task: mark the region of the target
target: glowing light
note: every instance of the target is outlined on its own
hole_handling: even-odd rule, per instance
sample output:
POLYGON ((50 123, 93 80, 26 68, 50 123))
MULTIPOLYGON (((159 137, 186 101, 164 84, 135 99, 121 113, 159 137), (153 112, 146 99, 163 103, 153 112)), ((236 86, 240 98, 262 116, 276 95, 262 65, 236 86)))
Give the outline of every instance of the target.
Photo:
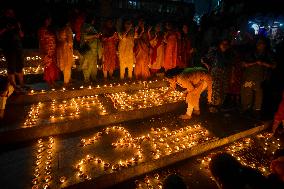
POLYGON ((111 98, 115 108, 121 111, 128 111, 137 109, 150 108, 148 107, 158 106, 162 105, 166 103, 172 103, 184 100, 184 95, 180 92, 176 91, 172 91, 168 94, 166 96, 166 92, 170 89, 167 87, 164 87, 156 89, 151 89, 139 90, 138 92, 134 93, 128 94, 124 92, 110 94, 106 94, 107 97, 111 98))

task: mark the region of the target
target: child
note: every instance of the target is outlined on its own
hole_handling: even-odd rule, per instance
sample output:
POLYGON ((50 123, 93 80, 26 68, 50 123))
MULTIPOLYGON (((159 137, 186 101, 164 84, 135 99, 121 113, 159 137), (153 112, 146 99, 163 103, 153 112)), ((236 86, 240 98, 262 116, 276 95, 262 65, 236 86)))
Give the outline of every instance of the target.
POLYGON ((212 103, 212 77, 208 74, 204 68, 200 68, 196 67, 195 68, 177 69, 172 69, 166 72, 166 76, 171 88, 175 90, 177 84, 183 88, 187 88, 187 92, 186 101, 188 105, 187 111, 185 115, 180 116, 181 119, 191 119, 191 117, 192 113, 198 115, 200 114, 199 101, 201 93, 207 89, 208 91, 208 103, 212 103))

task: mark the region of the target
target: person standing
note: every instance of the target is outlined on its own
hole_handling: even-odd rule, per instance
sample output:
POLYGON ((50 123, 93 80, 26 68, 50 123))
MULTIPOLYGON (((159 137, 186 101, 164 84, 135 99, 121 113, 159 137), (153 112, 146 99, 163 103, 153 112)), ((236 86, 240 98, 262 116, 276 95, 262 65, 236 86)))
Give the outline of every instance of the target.
POLYGON ((117 50, 118 36, 118 35, 113 25, 113 23, 111 19, 110 19, 106 21, 103 31, 103 36, 102 40, 103 52, 102 58, 103 66, 103 70, 104 78, 107 79, 108 73, 110 78, 112 78, 114 70, 115 70, 118 64, 117 50))
POLYGON ((229 51, 230 46, 229 41, 225 39, 221 40, 217 48, 210 49, 205 59, 202 59, 203 64, 204 64, 211 74, 211 75, 213 79, 213 84, 212 105, 213 105, 210 109, 211 112, 217 112, 220 107, 222 106, 225 99, 228 85, 228 68, 231 63, 233 60, 233 56, 230 50, 229 51))
POLYGON ((92 81, 96 80, 97 74, 97 70, 98 60, 102 58, 102 48, 100 39, 99 39, 101 35, 97 31, 94 27, 95 20, 93 16, 89 16, 84 24, 82 28, 82 44, 85 44, 89 46, 89 50, 85 50, 87 51, 83 54, 82 68, 84 76, 84 81, 87 85, 88 84, 92 81))
POLYGON ((164 35, 162 31, 161 30, 161 24, 157 24, 155 28, 155 33, 153 37, 152 38, 151 34, 149 30, 149 36, 152 53, 151 52, 150 64, 150 68, 151 74, 155 74, 163 67, 164 63, 164 54, 165 46, 163 41, 164 37, 164 35))
POLYGON ((69 84, 71 77, 71 71, 73 64, 73 34, 70 26, 67 20, 63 21, 62 20, 61 27, 58 29, 57 34, 57 63, 60 69, 63 73, 64 77, 64 87, 68 87, 70 83, 69 84))
POLYGON ((177 34, 173 29, 173 28, 172 24, 168 22, 169 23, 166 23, 165 27, 167 31, 166 30, 165 38, 164 42, 166 43, 165 52, 164 67, 166 71, 174 68, 177 66, 178 58, 178 38, 177 34))
POLYGON ((139 78, 146 79, 150 76, 149 68, 150 58, 150 45, 149 41, 148 34, 149 33, 145 32, 145 24, 143 19, 140 19, 138 23, 138 25, 135 29, 135 46, 134 50, 135 54, 136 62, 134 71, 136 79, 141 79, 139 78))
POLYGON ((123 25, 123 30, 120 34, 119 32, 119 44, 118 49, 119 53, 120 69, 120 79, 124 79, 125 71, 126 68, 128 68, 128 78, 131 79, 132 79, 133 68, 135 60, 133 49, 134 47, 134 34, 132 29, 132 25, 131 21, 127 20, 129 21, 125 21, 123 25))
POLYGON ((75 35, 74 40, 74 49, 78 49, 80 45, 81 39, 81 29, 85 21, 85 13, 81 10, 75 9, 73 13, 71 24, 72 31, 73 31, 75 35))
POLYGON ((192 66, 193 65, 190 65, 191 60, 193 51, 191 40, 189 34, 189 28, 187 24, 183 24, 181 38, 180 52, 181 58, 180 65, 178 65, 179 67, 184 68, 192 66))
POLYGON ((57 66, 56 57, 56 36, 55 32, 51 29, 52 18, 47 16, 44 20, 43 26, 38 30, 39 45, 42 56, 43 54, 44 70, 44 80, 48 83, 51 88, 55 87, 55 81, 59 78, 59 74, 60 70, 57 66))
POLYGON ((252 108, 256 117, 260 117, 261 107, 262 109, 263 95, 263 90, 262 86, 264 81, 267 79, 269 70, 275 67, 273 57, 267 46, 267 42, 263 39, 259 39, 256 44, 256 48, 254 52, 246 59, 243 65, 244 69, 243 77, 243 81, 241 89, 241 100, 243 111, 246 112, 252 108))
POLYGON ((24 34, 21 28, 21 24, 20 23, 17 19, 15 13, 13 9, 6 9, 4 12, 4 16, 0 24, 0 32, 1 44, 5 58, 6 58, 8 67, 7 66, 8 71, 8 75, 9 83, 15 88, 16 92, 23 92, 23 90, 28 88, 24 85, 24 78, 23 69, 24 65, 23 54, 22 39, 24 36, 24 34), (16 76, 19 82, 20 86, 21 87, 17 87, 16 80, 16 76))

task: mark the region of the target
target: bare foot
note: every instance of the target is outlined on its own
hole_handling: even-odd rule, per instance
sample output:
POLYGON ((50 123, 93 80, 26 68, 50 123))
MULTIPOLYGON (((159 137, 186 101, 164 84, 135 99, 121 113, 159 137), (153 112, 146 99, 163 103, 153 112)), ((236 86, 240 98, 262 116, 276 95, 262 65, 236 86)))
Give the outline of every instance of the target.
POLYGON ((182 115, 178 117, 185 120, 187 119, 191 119, 191 116, 190 116, 186 114, 182 115))

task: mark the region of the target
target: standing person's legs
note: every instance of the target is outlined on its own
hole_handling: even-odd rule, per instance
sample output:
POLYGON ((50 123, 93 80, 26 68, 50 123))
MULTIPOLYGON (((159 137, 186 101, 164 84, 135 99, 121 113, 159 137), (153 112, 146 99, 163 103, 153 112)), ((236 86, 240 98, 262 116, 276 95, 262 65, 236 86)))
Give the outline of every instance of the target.
POLYGON ((133 65, 129 65, 131 66, 128 66, 128 78, 131 79, 132 79, 133 75, 133 65))
POLYGON ((192 93, 187 93, 186 99, 187 105, 187 109, 186 114, 180 116, 181 119, 191 119, 192 114, 194 106, 193 105, 193 97, 192 93))
POLYGON ((120 79, 124 79, 125 74, 125 70, 126 68, 123 62, 122 64, 121 62, 120 67, 120 79))
MULTIPOLYGON (((142 67, 141 69, 142 66, 141 65, 142 61, 137 61, 137 60, 136 58, 136 62, 134 70, 134 74, 136 79, 138 79, 142 78, 142 71, 141 73, 142 67)), ((129 67, 128 70, 130 70, 129 67)))
POLYGON ((93 62, 90 66, 90 76, 93 81, 95 81, 97 78, 97 63, 95 63, 93 62))
POLYGON ((203 81, 201 85, 196 89, 195 90, 193 94, 193 96, 194 96, 192 100, 193 110, 193 114, 198 115, 200 115, 200 108, 199 104, 200 100, 200 95, 201 97, 202 92, 206 90, 208 86, 206 82, 203 81))
POLYGON ((111 70, 109 72, 109 76, 112 77, 113 76, 113 72, 115 71, 111 70))
POLYGON ((108 73, 108 71, 103 71, 104 79, 107 79, 108 73))
POLYGON ((89 83, 90 82, 90 78, 92 70, 92 61, 90 55, 88 53, 84 56, 84 60, 82 65, 82 69, 84 77, 84 81, 85 83, 89 83))
POLYGON ((68 66, 66 66, 63 71, 64 79, 64 83, 65 85, 69 84, 71 77, 71 68, 68 66))
POLYGON ((192 114, 193 110, 193 105, 189 102, 187 103, 188 107, 187 105, 187 110, 185 114, 180 116, 181 119, 191 119, 192 114))
POLYGON ((261 110, 263 97, 263 91, 261 85, 261 83, 256 83, 256 85, 254 87, 255 93, 254 106, 254 110, 259 111, 261 110))
POLYGON ((193 114, 196 115, 200 115, 200 109, 199 105, 200 93, 199 96, 198 94, 192 103, 193 107, 193 114))
POLYGON ((83 69, 84 81, 86 83, 90 82, 90 73, 91 75, 90 70, 87 66, 87 68, 83 69))
POLYGON ((245 111, 249 109, 252 103, 253 97, 253 90, 251 85, 251 87, 247 86, 242 86, 241 91, 241 101, 242 109, 245 111))

